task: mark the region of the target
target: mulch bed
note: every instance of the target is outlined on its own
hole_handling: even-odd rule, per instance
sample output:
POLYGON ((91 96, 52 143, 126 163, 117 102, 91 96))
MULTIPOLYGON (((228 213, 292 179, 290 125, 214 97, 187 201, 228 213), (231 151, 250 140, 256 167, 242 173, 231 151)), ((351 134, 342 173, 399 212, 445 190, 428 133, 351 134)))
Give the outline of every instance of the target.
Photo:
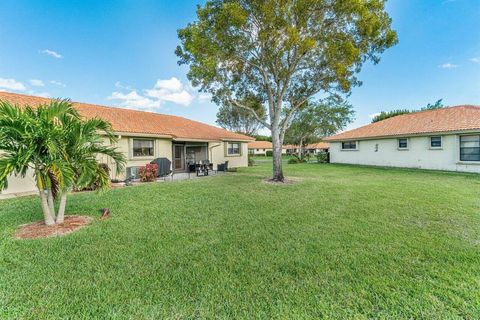
POLYGON ((263 180, 264 183, 274 185, 285 185, 294 184, 300 182, 301 180, 300 178, 292 177, 288 178, 284 178, 284 180, 283 182, 275 181, 270 178, 267 178, 263 180))
POLYGON ((69 216, 65 216, 63 224, 54 225, 50 226, 45 225, 43 220, 32 223, 21 225, 18 227, 14 237, 17 239, 27 239, 44 238, 56 236, 60 236, 68 234, 80 229, 85 226, 89 224, 93 221, 93 218, 88 216, 70 215, 69 216))

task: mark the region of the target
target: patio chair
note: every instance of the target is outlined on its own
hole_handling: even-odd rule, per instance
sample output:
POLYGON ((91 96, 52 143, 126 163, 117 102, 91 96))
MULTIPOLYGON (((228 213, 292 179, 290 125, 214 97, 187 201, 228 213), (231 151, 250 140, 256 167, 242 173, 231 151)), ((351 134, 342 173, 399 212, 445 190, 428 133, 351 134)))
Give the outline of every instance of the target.
POLYGON ((217 171, 221 171, 225 172, 228 171, 228 161, 226 161, 226 162, 222 164, 218 164, 217 167, 217 171))

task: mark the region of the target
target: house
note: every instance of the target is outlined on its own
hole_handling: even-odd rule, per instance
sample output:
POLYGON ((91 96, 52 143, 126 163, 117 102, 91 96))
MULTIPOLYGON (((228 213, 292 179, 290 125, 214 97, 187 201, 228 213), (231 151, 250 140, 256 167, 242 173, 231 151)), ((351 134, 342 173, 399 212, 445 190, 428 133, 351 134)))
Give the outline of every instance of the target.
MULTIPOLYGON (((329 143, 323 142, 316 142, 318 143, 307 144, 307 145, 303 147, 303 153, 306 154, 314 154, 314 155, 320 152, 328 152, 329 150, 329 143)), ((286 148, 286 153, 291 154, 298 154, 299 150, 299 146, 295 145, 284 145, 285 150, 286 148)))
POLYGON ((304 147, 305 153, 310 154, 316 154, 320 152, 328 152, 330 147, 329 143, 323 142, 316 142, 318 143, 309 144, 304 147))
MULTIPOLYGON (((189 164, 208 159, 213 164, 215 169, 218 164, 229 162, 229 167, 248 167, 248 152, 247 145, 253 138, 235 133, 199 122, 176 116, 127 109, 75 102, 73 104, 83 118, 101 118, 111 123, 115 133, 119 138, 116 147, 125 154, 127 161, 126 165, 127 169, 142 166, 157 158, 167 158, 172 162, 171 169, 174 173, 187 171, 189 164)), ((0 101, 6 101, 14 104, 34 106, 49 103, 50 99, 4 92, 0 92, 0 101)), ((30 192, 36 189, 33 177, 29 176, 24 179, 13 177, 9 177, 9 188, 3 191, 4 194, 13 193, 30 192)), ((111 159, 103 158, 99 160, 111 167, 111 179, 125 179, 125 172, 116 172, 111 159)))
MULTIPOLYGON (((269 151, 273 152, 273 147, 272 142, 268 141, 253 141, 248 143, 248 150, 249 154, 265 156, 268 150, 269 151)), ((286 150, 283 146, 282 150, 282 154, 286 154, 286 150)))
POLYGON ((339 163, 384 166, 416 168, 471 172, 480 173, 480 106, 464 105, 433 110, 423 111, 397 116, 332 136, 326 139, 330 144, 330 162, 339 163))

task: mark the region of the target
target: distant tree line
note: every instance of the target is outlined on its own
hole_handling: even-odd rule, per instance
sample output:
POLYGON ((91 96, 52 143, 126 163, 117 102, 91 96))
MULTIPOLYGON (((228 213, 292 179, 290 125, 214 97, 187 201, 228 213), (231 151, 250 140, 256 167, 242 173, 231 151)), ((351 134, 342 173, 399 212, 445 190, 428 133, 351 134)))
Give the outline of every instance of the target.
POLYGON ((394 110, 390 111, 383 111, 379 114, 372 118, 372 123, 373 123, 387 119, 393 117, 404 114, 421 111, 429 110, 433 110, 443 108, 444 106, 442 100, 444 99, 439 99, 433 104, 428 103, 427 106, 424 107, 419 110, 399 109, 394 110))

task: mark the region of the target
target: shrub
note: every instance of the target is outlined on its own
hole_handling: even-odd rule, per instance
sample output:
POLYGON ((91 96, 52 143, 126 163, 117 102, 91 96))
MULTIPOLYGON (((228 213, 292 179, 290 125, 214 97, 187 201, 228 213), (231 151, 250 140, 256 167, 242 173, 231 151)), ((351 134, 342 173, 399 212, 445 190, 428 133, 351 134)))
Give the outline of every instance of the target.
POLYGON ((267 150, 266 152, 266 156, 270 157, 273 156, 273 151, 271 150, 267 150))
POLYGON ((250 167, 255 165, 255 161, 253 159, 251 154, 249 154, 248 157, 248 166, 250 167))
POLYGON ((318 153, 317 153, 316 157, 317 159, 317 163, 328 163, 328 153, 323 151, 318 153))
POLYGON ((155 181, 157 175, 158 169, 158 165, 156 164, 147 164, 147 165, 140 167, 139 170, 140 180, 143 182, 150 182, 155 181))
POLYGON ((287 163, 290 164, 297 164, 301 161, 296 157, 292 157, 294 158, 290 158, 287 163))

